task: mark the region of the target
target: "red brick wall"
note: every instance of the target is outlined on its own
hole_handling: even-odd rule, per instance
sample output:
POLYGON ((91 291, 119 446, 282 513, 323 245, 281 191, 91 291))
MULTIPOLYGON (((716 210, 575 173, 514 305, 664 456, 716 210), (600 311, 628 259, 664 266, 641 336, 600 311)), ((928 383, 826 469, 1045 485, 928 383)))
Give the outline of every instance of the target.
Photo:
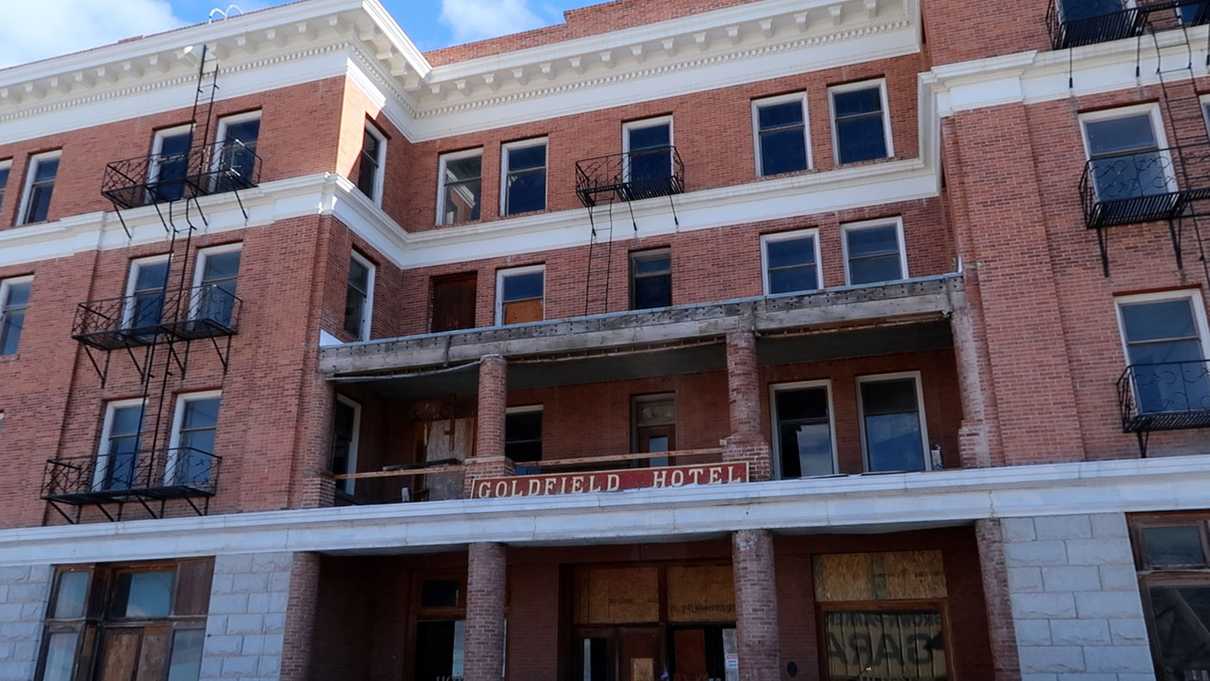
POLYGON ((926 47, 935 65, 1016 53, 1028 50, 1048 50, 1050 45, 1045 19, 1049 0, 1029 0, 991 5, 965 2, 961 0, 929 0, 922 3, 926 47))

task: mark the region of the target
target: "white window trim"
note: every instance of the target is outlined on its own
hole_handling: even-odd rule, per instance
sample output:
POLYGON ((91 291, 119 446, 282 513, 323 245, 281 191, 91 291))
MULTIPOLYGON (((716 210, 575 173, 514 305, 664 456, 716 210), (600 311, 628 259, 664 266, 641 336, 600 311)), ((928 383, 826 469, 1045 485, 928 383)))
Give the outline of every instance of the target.
MULTIPOLYGON (((201 286, 207 258, 213 255, 219 255, 232 252, 242 251, 243 242, 228 244, 199 249, 195 259, 190 296, 190 302, 189 319, 195 319, 197 315, 197 302, 195 298, 196 290, 201 286)), ((243 265, 241 260, 241 271, 243 265)))
POLYGON ((669 147, 675 147, 675 136, 674 117, 669 115, 655 117, 629 121, 622 124, 622 149, 626 161, 623 165, 624 181, 629 181, 630 177, 629 156, 630 150, 630 131, 638 130, 665 125, 669 127, 669 147))
MULTIPOLYGON (((159 176, 161 164, 157 157, 162 153, 164 141, 166 137, 173 136, 185 133, 192 133, 193 127, 191 123, 182 125, 156 130, 153 136, 153 141, 151 153, 154 160, 150 165, 148 172, 148 182, 153 183, 157 181, 159 176)), ((194 145, 195 141, 191 139, 190 148, 194 145)))
POLYGON ((444 191, 445 185, 447 162, 477 157, 481 158, 481 169, 480 173, 481 189, 480 201, 482 201, 482 183, 483 173, 482 158, 484 154, 484 149, 481 147, 462 151, 440 154, 437 178, 437 199, 436 226, 447 226, 444 220, 445 208, 444 191))
MULTIPOLYGON (((227 141, 228 126, 238 124, 255 120, 259 121, 262 120, 262 110, 256 110, 247 112, 220 117, 218 120, 218 125, 215 140, 215 146, 218 147, 227 141)), ((224 156, 220 153, 212 153, 211 170, 217 170, 224 156)), ((205 139, 200 143, 205 144, 205 139)))
POLYGON ((777 411, 776 393, 824 387, 826 393, 833 469, 832 475, 839 474, 839 462, 836 434, 835 410, 833 404, 833 396, 832 383, 831 379, 816 380, 771 384, 769 388, 773 457, 773 464, 774 480, 782 479, 781 445, 780 440, 779 415, 777 411))
POLYGON ((833 149, 833 161, 837 167, 841 167, 838 129, 836 123, 836 116, 834 98, 834 94, 866 89, 877 86, 880 92, 885 144, 887 153, 885 159, 890 159, 895 157, 887 88, 885 77, 828 87, 829 118, 832 131, 833 149))
MULTIPOLYGON (((367 268, 367 289, 362 318, 357 340, 362 341, 369 340, 371 335, 374 305, 374 290, 376 279, 376 266, 369 260, 354 249, 351 253, 351 260, 356 261, 367 268)), ((346 296, 347 294, 347 281, 346 283, 346 296)))
POLYGON ((1130 366, 1129 346, 1122 309, 1123 305, 1169 302, 1180 300, 1188 300, 1192 305, 1195 323, 1203 349, 1203 357, 1210 361, 1210 323, 1208 323, 1205 303, 1200 291, 1196 289, 1184 289, 1114 297, 1114 304, 1125 365, 1130 366))
MULTIPOLYGON (((15 225, 33 224, 26 221, 34 176, 39 165, 42 161, 61 159, 62 150, 60 149, 29 156, 23 186, 19 208, 15 225)), ((58 173, 56 173, 56 185, 58 181, 58 173)))
MULTIPOLYGON (((547 137, 540 137, 506 143, 501 145, 500 201, 500 214, 503 218, 508 216, 507 205, 507 181, 509 173, 510 152, 514 150, 523 150, 541 145, 545 145, 543 171, 549 180, 549 145, 547 137)), ((544 203, 543 211, 549 206, 549 181, 545 183, 544 203)))
MULTIPOLYGON (((222 390, 212 390, 199 392, 181 393, 176 396, 172 426, 170 433, 169 448, 168 456, 165 462, 165 469, 163 479, 165 485, 173 484, 177 462, 177 449, 180 445, 180 433, 183 423, 185 407, 189 402, 215 398, 222 399, 222 390)), ((218 424, 216 421, 216 432, 218 424)))
POLYGON ((367 120, 363 129, 378 141, 377 166, 374 179, 374 196, 370 198, 376 206, 382 207, 385 183, 385 175, 387 155, 387 138, 377 127, 367 120))
MULTIPOLYGON (((360 437, 360 425, 362 410, 361 404, 350 398, 337 394, 335 400, 353 409, 353 421, 352 436, 350 440, 348 458, 348 472, 357 473, 357 459, 360 437)), ((356 480, 350 479, 341 481, 344 493, 351 496, 354 492, 356 480)))
POLYGON ((764 295, 792 295, 796 293, 804 293, 809 291, 790 292, 775 294, 771 292, 771 288, 768 253, 768 244, 810 237, 813 241, 815 262, 817 273, 817 285, 816 291, 824 289, 823 269, 819 231, 818 227, 791 231, 765 234, 761 235, 761 264, 764 295))
MULTIPOLYGON (((127 301, 123 304, 122 321, 121 328, 129 328, 134 312, 130 298, 133 297, 139 271, 144 265, 151 265, 163 262, 168 262, 171 257, 167 254, 132 259, 129 265, 124 295, 127 301)), ((165 278, 169 277, 170 273, 166 271, 165 278)))
MULTIPOLYGON (((848 234, 850 231, 895 225, 897 236, 902 278, 894 281, 902 281, 910 278, 906 248, 903 220, 901 216, 886 218, 841 224, 841 233, 842 255, 844 266, 846 286, 852 286, 849 263, 848 244, 848 234)), ((873 286, 886 284, 892 281, 869 284, 860 284, 864 286, 873 286)))
MULTIPOLYGON (((1079 127, 1084 148, 1086 161, 1092 160, 1091 147, 1089 142, 1085 123, 1110 120, 1143 114, 1149 115, 1153 132, 1159 152, 1166 159, 1165 170, 1166 179, 1170 191, 1176 191, 1178 187, 1167 140, 1165 127, 1158 103, 1146 103, 1079 114, 1079 127)), ((1095 182, 1092 190, 1096 191, 1095 182)))
POLYGON ((871 472, 864 412, 864 401, 862 396, 861 387, 865 384, 900 380, 909 378, 914 380, 915 384, 922 445, 923 466, 925 471, 934 471, 931 449, 931 444, 928 432, 926 408, 924 398, 922 372, 918 371, 908 371, 891 373, 857 376, 857 393, 858 415, 863 462, 865 472, 871 472))
POLYGON ((28 283, 32 284, 34 278, 31 274, 26 276, 14 277, 0 279, 0 325, 4 323, 5 310, 8 306, 8 300, 11 286, 28 283))
POLYGON ((101 432, 97 452, 97 460, 93 475, 92 488, 98 490, 103 488, 104 479, 109 463, 108 443, 113 424, 114 413, 118 409, 128 407, 141 406, 145 407, 145 400, 141 398, 126 399, 110 401, 106 403, 101 432))
POLYGON ((754 153, 757 177, 764 177, 762 149, 760 143, 760 134, 759 111, 762 107, 778 105, 796 101, 801 102, 803 119, 804 142, 806 153, 806 170, 812 170, 814 166, 811 146, 810 125, 808 114, 808 104, 805 91, 752 100, 752 122, 754 153))
MULTIPOLYGON (((8 196, 7 187, 8 181, 11 180, 11 172, 13 162, 11 158, 9 159, 0 160, 0 172, 5 171, 9 171, 10 177, 6 178, 5 182, 0 183, 0 195, 6 197, 8 196)), ((2 211, 4 206, 4 201, 0 201, 0 211, 2 211)))
POLYGON ((544 319, 546 306, 545 264, 503 269, 497 271, 496 280, 495 303, 495 326, 504 326, 503 315, 504 302, 503 297, 503 282, 506 277, 541 272, 543 276, 542 305, 544 319))

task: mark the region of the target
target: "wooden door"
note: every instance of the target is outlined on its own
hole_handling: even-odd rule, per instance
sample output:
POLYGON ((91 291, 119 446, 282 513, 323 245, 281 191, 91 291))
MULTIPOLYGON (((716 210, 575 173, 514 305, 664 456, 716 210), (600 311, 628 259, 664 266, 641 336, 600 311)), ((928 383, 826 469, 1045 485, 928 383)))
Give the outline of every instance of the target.
POLYGON ((432 299, 433 303, 431 331, 438 332, 472 328, 476 326, 475 314, 476 302, 476 273, 465 273, 435 278, 432 281, 432 299))
POLYGON ((619 636, 619 671, 617 678, 621 681, 659 681, 664 671, 661 643, 661 630, 657 628, 621 629, 619 636))
POLYGON ((143 632, 141 628, 118 628, 106 630, 102 635, 101 650, 96 681, 136 681, 142 644, 143 632))
POLYGON ((706 630, 701 628, 677 629, 673 631, 673 656, 676 670, 672 677, 673 681, 705 681, 709 676, 706 647, 706 630))

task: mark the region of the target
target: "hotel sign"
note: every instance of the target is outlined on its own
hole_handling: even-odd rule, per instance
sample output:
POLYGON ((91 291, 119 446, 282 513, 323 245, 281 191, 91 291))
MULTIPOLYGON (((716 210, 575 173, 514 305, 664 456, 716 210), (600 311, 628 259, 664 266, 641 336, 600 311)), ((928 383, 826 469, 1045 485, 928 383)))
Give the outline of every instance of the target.
POLYGON ((581 473, 565 473, 486 478, 476 479, 472 489, 472 498, 490 498, 532 496, 548 496, 570 494, 608 492, 648 488, 676 488, 697 485, 714 485, 747 482, 749 478, 748 462, 729 462, 679 466, 616 470, 581 473))

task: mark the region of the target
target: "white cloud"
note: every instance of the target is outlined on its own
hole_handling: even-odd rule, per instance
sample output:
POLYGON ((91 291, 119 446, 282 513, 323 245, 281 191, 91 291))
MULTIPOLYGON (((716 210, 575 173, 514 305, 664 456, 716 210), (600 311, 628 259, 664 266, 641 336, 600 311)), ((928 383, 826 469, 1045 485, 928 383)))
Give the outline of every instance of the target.
POLYGON ((493 37, 523 31, 544 25, 546 22, 528 6, 527 0, 442 0, 441 21, 450 27, 456 41, 463 42, 493 37))
POLYGON ((2 0, 3 8, 0 20, 0 68, 24 63, 90 48, 138 35, 155 33, 181 25, 182 21, 175 16, 167 0, 2 0))

